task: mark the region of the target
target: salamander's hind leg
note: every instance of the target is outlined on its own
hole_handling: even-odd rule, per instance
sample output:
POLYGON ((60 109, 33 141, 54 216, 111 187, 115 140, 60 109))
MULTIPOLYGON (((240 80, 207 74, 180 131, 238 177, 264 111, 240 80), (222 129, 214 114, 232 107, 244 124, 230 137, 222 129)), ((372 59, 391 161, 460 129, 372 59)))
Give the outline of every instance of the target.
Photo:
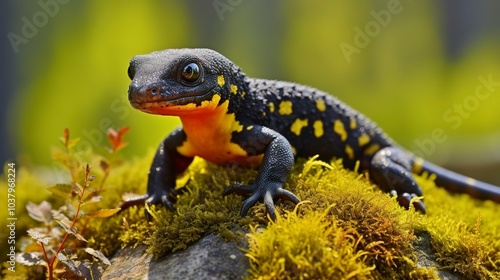
MULTIPOLYGON (((411 159, 406 152, 394 147, 389 147, 381 150, 376 153, 371 161, 369 169, 370 178, 383 190, 397 196, 398 201, 400 205, 408 209, 412 198, 418 196, 422 196, 422 191, 414 179, 411 170, 411 159)), ((421 200, 413 203, 415 209, 425 214, 426 212, 425 206, 421 200)))

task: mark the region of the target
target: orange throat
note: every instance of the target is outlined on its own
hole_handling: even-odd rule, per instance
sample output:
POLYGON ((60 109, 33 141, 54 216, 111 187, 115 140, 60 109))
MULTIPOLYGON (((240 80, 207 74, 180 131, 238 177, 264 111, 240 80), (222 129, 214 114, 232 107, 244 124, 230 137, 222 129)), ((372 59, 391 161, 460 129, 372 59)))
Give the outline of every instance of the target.
POLYGON ((242 124, 237 120, 234 113, 227 113, 229 104, 228 99, 220 105, 211 110, 200 110, 195 113, 181 115, 180 118, 185 132, 187 136, 187 140, 178 148, 178 152, 188 157, 199 156, 211 162, 221 165, 231 163, 235 163, 247 166, 257 165, 261 162, 262 156, 249 156, 247 152, 235 143, 231 142, 232 132, 241 132, 244 128, 242 124))

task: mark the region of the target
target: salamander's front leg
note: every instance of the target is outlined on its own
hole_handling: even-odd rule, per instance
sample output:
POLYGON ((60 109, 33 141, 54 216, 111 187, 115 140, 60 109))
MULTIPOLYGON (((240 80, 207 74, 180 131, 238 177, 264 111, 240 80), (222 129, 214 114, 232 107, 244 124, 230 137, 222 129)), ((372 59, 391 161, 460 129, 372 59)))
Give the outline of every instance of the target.
MULTIPOLYGON (((408 157, 408 154, 400 149, 393 147, 388 147, 379 151, 374 155, 369 168, 370 178, 383 190, 397 196, 400 205, 408 209, 410 204, 411 199, 417 196, 422 196, 422 191, 414 179, 411 170, 411 157, 408 157)), ((415 209, 425 214, 427 210, 421 199, 413 204, 415 209)))
POLYGON ((293 193, 287 190, 283 189, 283 185, 289 176, 294 163, 294 157, 289 142, 280 134, 266 127, 255 126, 250 130, 245 131, 233 136, 232 141, 239 145, 251 155, 258 155, 263 153, 264 155, 256 180, 246 187, 239 184, 233 184, 225 190, 224 195, 235 193, 242 195, 251 195, 244 202, 241 209, 241 215, 244 216, 253 205, 262 199, 270 216, 274 221, 276 218, 274 200, 279 199, 287 200, 296 204, 300 201, 293 193))
MULTIPOLYGON (((156 204, 160 203, 171 210, 174 209, 173 205, 177 199, 177 192, 175 189, 177 175, 182 174, 194 159, 182 155, 177 151, 177 147, 181 146, 186 138, 184 131, 179 127, 166 137, 157 150, 156 154, 151 165, 148 177, 147 192, 144 196, 125 201, 121 206, 122 210, 141 203, 156 204)), ((149 216, 146 210, 146 216, 149 220, 149 216)))

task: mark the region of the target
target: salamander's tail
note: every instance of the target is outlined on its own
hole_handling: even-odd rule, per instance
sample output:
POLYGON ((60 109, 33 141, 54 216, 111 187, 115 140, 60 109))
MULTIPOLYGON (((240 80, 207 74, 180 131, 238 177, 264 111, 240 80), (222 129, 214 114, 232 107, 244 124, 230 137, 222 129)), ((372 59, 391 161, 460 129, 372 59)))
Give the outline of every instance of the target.
POLYGON ((475 198, 485 200, 491 200, 500 204, 500 187, 490 184, 459 174, 436 165, 419 158, 415 158, 413 165, 413 172, 417 174, 421 174, 424 172, 437 175, 435 181, 436 185, 442 187, 451 192, 458 193, 465 193, 475 198))

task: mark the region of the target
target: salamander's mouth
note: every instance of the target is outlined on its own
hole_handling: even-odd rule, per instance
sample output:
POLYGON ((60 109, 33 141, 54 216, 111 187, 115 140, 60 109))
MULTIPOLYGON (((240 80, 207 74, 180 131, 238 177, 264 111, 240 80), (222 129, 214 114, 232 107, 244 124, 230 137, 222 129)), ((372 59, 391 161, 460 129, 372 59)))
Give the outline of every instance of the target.
POLYGON ((178 115, 184 112, 190 112, 205 108, 212 103, 216 102, 215 106, 217 106, 220 99, 220 95, 214 92, 212 87, 208 92, 201 94, 186 93, 176 94, 129 94, 129 99, 132 107, 141 111, 152 114, 167 115, 178 115))

